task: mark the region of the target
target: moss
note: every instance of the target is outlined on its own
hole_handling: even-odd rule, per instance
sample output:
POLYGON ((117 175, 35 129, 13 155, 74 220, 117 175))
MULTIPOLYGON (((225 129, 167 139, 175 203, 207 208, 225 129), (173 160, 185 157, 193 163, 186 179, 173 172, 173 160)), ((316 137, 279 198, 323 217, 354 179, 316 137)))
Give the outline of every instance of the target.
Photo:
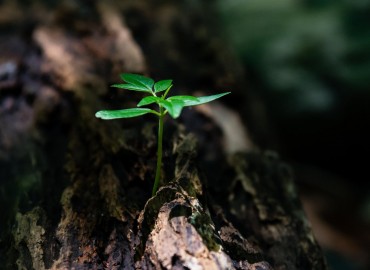
POLYGON ((195 228, 200 235, 201 235, 203 242, 207 247, 210 251, 219 251, 221 246, 221 241, 215 233, 214 230, 214 226, 210 216, 204 213, 200 213, 199 211, 195 211, 188 219, 188 220, 195 228))
POLYGON ((17 227, 13 233, 16 248, 20 254, 17 264, 19 269, 28 269, 27 266, 31 265, 35 269, 41 270, 45 269, 44 260, 43 262, 44 252, 42 246, 45 239, 44 235, 45 231, 44 227, 43 227, 38 224, 44 217, 44 211, 40 208, 36 207, 31 211, 25 214, 17 213, 16 219, 17 223, 17 227))

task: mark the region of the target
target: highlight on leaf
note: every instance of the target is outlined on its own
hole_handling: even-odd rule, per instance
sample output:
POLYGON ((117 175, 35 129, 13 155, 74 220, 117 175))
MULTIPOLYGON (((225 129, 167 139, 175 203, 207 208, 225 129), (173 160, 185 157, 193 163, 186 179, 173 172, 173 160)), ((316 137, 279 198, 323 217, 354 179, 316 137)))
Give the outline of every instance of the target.
POLYGON ((152 113, 157 114, 157 112, 153 110, 146 108, 130 108, 132 109, 114 110, 107 110, 99 111, 94 115, 98 118, 100 118, 106 120, 116 119, 123 118, 130 118, 140 116, 148 113, 152 113))
POLYGON ((185 101, 185 106, 194 106, 204 104, 213 101, 226 95, 232 93, 230 92, 227 92, 218 94, 214 95, 208 96, 197 97, 198 100, 197 101, 189 100, 185 101))
POLYGON ((154 103, 158 103, 161 99, 161 98, 154 96, 147 96, 140 100, 140 102, 136 105, 139 107, 147 105, 154 103))
POLYGON ((154 85, 154 89, 155 93, 156 93, 167 90, 168 88, 172 86, 172 80, 163 80, 156 82, 154 85))
POLYGON ((110 86, 113 87, 123 89, 130 90, 134 91, 147 92, 151 93, 151 90, 149 90, 145 87, 137 85, 127 84, 114 84, 110 86))
POLYGON ((169 114, 175 119, 179 117, 181 113, 181 112, 185 105, 183 101, 177 100, 165 100, 170 104, 165 108, 167 109, 169 114))
POLYGON ((146 89, 152 92, 152 89, 154 84, 154 80, 152 79, 141 75, 133 74, 125 73, 127 74, 122 74, 120 75, 123 80, 129 84, 131 84, 131 85, 141 89, 146 89))
POLYGON ((194 102, 198 102, 200 100, 196 97, 192 96, 178 95, 180 96, 172 96, 166 99, 170 101, 173 100, 179 100, 184 102, 184 103, 192 101, 194 102))

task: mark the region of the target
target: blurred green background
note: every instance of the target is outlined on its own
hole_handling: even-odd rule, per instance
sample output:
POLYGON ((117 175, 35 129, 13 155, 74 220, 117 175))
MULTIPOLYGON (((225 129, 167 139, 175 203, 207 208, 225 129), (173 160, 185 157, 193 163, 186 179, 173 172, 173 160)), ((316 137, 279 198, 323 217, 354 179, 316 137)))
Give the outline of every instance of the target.
MULTIPOLYGON (((270 127, 270 140, 264 140, 258 137, 253 139, 263 148, 274 149, 292 164, 296 172, 299 186, 303 193, 318 192, 332 208, 327 211, 332 213, 327 223, 336 224, 344 234, 365 239, 359 246, 369 248, 369 233, 354 232, 358 226, 369 229, 370 213, 370 186, 368 170, 370 144, 369 140, 370 106, 370 0, 247 0, 219 0, 217 6, 226 43, 230 45, 236 56, 243 61, 246 79, 252 92, 263 100, 270 127)), ((355 252, 343 254, 339 249, 340 256, 329 246, 327 253, 329 262, 333 269, 361 269, 356 259, 365 264, 369 263, 370 253, 359 255, 355 252)))

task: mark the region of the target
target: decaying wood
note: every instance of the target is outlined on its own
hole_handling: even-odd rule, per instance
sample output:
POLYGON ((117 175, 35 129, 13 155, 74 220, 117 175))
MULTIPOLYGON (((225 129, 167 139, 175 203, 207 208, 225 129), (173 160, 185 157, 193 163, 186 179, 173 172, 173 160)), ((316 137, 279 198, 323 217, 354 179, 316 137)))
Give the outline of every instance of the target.
POLYGON ((3 195, 9 189, 12 196, 4 196, 0 204, 8 204, 1 226, 1 254, 5 269, 258 269, 326 269, 321 251, 313 237, 297 196, 290 170, 274 154, 258 153, 236 113, 220 104, 213 110, 224 110, 233 120, 227 124, 215 114, 209 114, 209 106, 186 112, 180 125, 167 120, 162 188, 150 199, 155 164, 156 132, 155 119, 147 117, 122 121, 100 121, 94 117, 95 112, 103 108, 118 108, 134 106, 138 96, 109 90, 108 85, 116 80, 120 72, 137 72, 162 77, 174 77, 177 88, 187 93, 192 85, 205 88, 241 83, 236 62, 231 69, 221 46, 211 47, 207 25, 200 19, 202 4, 141 1, 124 1, 120 4, 93 0, 89 5, 73 1, 65 1, 55 7, 43 5, 41 1, 26 8, 39 11, 31 15, 11 1, 5 1, 0 10, 14 10, 14 16, 1 16, 0 24, 25 31, 22 36, 20 32, 4 33, 0 66, 0 129, 0 158, 2 174, 7 177, 2 184, 3 195), (20 23, 13 20, 26 14, 25 21, 20 23), (240 124, 240 133, 229 132, 240 124), (26 28, 28 22, 33 21, 32 27, 26 28))

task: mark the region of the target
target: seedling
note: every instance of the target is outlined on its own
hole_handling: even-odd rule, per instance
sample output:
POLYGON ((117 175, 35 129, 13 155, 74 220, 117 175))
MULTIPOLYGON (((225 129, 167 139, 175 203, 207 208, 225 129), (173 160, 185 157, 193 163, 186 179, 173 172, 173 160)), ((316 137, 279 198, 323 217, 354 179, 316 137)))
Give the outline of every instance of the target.
POLYGON ((133 74, 121 74, 120 76, 125 83, 111 85, 114 87, 134 91, 144 92, 149 95, 140 100, 136 107, 141 107, 155 103, 159 106, 158 110, 154 110, 147 108, 134 108, 119 110, 107 110, 99 111, 94 115, 98 118, 106 120, 135 117, 147 114, 153 114, 157 116, 159 120, 158 129, 157 159, 155 179, 152 194, 154 196, 158 188, 160 177, 161 179, 162 155, 162 146, 163 136, 164 116, 168 113, 173 118, 175 119, 179 117, 183 108, 186 107, 199 105, 210 102, 230 93, 229 92, 208 96, 196 97, 192 96, 182 95, 167 97, 168 94, 173 85, 171 80, 161 80, 157 82, 150 78, 141 75, 133 74))

